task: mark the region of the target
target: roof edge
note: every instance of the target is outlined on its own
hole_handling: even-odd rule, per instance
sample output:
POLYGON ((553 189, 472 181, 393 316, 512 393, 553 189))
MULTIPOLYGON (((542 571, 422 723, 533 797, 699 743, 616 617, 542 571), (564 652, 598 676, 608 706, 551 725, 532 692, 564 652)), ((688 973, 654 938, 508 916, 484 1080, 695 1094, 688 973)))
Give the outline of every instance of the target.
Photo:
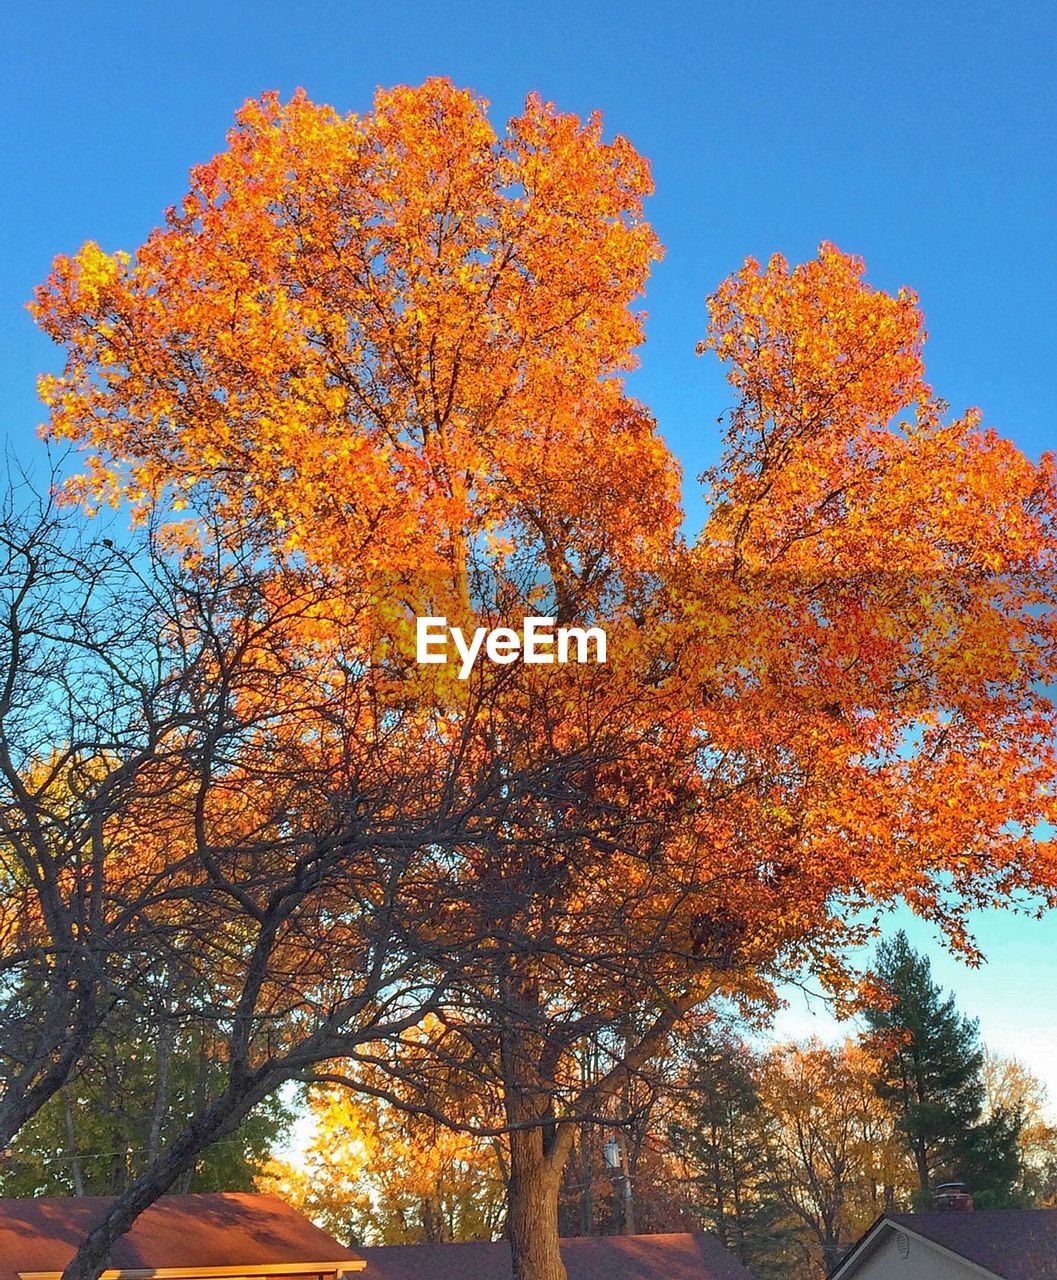
MULTIPOLYGON (((264 1277, 280 1272, 287 1275, 312 1275, 324 1271, 333 1271, 340 1276, 362 1271, 367 1267, 366 1259, 344 1259, 339 1261, 291 1262, 245 1265, 234 1264, 217 1267, 199 1267, 191 1268, 198 1280, 240 1280, 244 1277, 264 1277)), ((100 1280, 180 1280, 188 1275, 188 1267, 156 1268, 108 1269, 101 1274, 100 1280)), ((63 1270, 36 1271, 23 1270, 16 1272, 20 1280, 62 1280, 63 1270)))
POLYGON ((916 1230, 904 1221, 898 1221, 887 1215, 882 1215, 854 1244, 842 1260, 827 1276, 827 1280, 847 1280, 850 1275, 848 1268, 851 1264, 864 1261, 876 1247, 886 1232, 903 1232, 947 1258, 954 1259, 971 1270, 971 1274, 985 1280, 1003 1280, 999 1273, 985 1267, 955 1250, 916 1230))

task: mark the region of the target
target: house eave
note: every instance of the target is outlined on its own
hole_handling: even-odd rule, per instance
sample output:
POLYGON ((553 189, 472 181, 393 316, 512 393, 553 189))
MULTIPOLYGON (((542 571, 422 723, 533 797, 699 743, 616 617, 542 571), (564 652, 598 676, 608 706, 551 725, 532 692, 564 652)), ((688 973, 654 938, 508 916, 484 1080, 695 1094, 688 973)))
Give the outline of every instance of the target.
MULTIPOLYGON (((362 1259, 337 1261, 299 1262, 274 1262, 266 1264, 240 1265, 229 1265, 218 1267, 182 1267, 117 1269, 111 1268, 101 1273, 100 1280, 205 1280, 244 1280, 278 1274, 287 1275, 317 1275, 322 1272, 333 1272, 339 1277, 366 1269, 366 1261, 362 1259)), ((18 1271, 19 1280, 62 1280, 63 1272, 58 1270, 43 1271, 18 1271)))

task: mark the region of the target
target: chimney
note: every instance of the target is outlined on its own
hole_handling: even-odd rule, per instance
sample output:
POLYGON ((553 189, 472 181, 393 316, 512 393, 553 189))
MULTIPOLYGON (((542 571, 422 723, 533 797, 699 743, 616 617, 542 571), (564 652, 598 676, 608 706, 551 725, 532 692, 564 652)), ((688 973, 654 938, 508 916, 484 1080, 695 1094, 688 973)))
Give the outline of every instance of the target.
POLYGON ((942 1183, 936 1187, 934 1195, 934 1206, 937 1211, 953 1211, 968 1212, 973 1210, 974 1202, 966 1184, 959 1181, 942 1183))

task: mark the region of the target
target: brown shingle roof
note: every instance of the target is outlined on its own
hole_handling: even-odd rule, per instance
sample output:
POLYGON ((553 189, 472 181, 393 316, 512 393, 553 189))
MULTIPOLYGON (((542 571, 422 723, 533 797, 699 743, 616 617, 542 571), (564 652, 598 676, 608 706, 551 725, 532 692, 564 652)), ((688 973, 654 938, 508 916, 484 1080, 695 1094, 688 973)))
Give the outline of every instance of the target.
MULTIPOLYGON (((570 1238, 560 1242, 569 1280, 753 1280, 748 1271, 713 1237, 701 1232, 653 1235, 570 1238)), ((511 1280, 512 1268, 508 1242, 491 1242, 365 1247, 359 1251, 368 1263, 362 1280, 511 1280)))
MULTIPOLYGON (((163 1197, 139 1217, 127 1235, 115 1243, 110 1266, 121 1269, 232 1267, 268 1264, 355 1261, 361 1256, 342 1245, 276 1196, 228 1193, 163 1197)), ((73 1256, 77 1246, 113 1201, 105 1197, 55 1198, 43 1197, 32 1199, 0 1199, 0 1280, 17 1280, 18 1271, 61 1271, 73 1256)))
POLYGON ((887 1220, 927 1238, 1007 1280, 1057 1280, 1057 1209, 1010 1210, 980 1210, 969 1212, 934 1212, 888 1215, 887 1220))

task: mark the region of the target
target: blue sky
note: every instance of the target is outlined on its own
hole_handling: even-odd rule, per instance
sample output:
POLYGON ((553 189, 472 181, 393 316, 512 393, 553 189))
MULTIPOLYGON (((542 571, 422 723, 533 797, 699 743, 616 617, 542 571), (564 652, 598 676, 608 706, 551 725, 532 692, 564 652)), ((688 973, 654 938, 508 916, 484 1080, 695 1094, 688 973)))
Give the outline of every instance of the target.
MULTIPOLYGON (((748 254, 805 259, 823 238, 864 256, 875 285, 918 289, 928 321, 931 381, 957 412, 971 404, 1032 455, 1057 444, 1057 240, 1057 8, 1039 3, 892 3, 871 6, 817 2, 583 3, 274 3, 38 3, 10 6, 2 27, 4 199, 0 207, 0 427, 22 459, 39 457, 34 375, 55 365, 56 353, 34 329, 22 306, 57 251, 70 252, 90 237, 109 250, 135 247, 186 187, 187 168, 218 150, 237 105, 267 88, 288 95, 297 86, 340 109, 366 109, 374 87, 444 74, 488 97, 497 122, 516 111, 530 89, 580 114, 600 107, 610 131, 624 133, 652 160, 657 190, 648 211, 668 250, 650 285, 648 339, 633 389, 651 406, 685 470, 691 523, 701 517, 693 477, 716 456, 716 417, 728 402, 719 368, 692 354, 704 327, 704 296, 748 254)), ((996 1047, 1020 1055, 1047 1079, 1057 1100, 1057 925, 988 912, 978 926, 990 963, 976 973, 935 954, 934 966, 996 1047)), ((796 998, 780 1025, 792 1033, 829 1026, 796 998)), ((913 941, 930 946, 931 931, 917 926, 913 941)))

